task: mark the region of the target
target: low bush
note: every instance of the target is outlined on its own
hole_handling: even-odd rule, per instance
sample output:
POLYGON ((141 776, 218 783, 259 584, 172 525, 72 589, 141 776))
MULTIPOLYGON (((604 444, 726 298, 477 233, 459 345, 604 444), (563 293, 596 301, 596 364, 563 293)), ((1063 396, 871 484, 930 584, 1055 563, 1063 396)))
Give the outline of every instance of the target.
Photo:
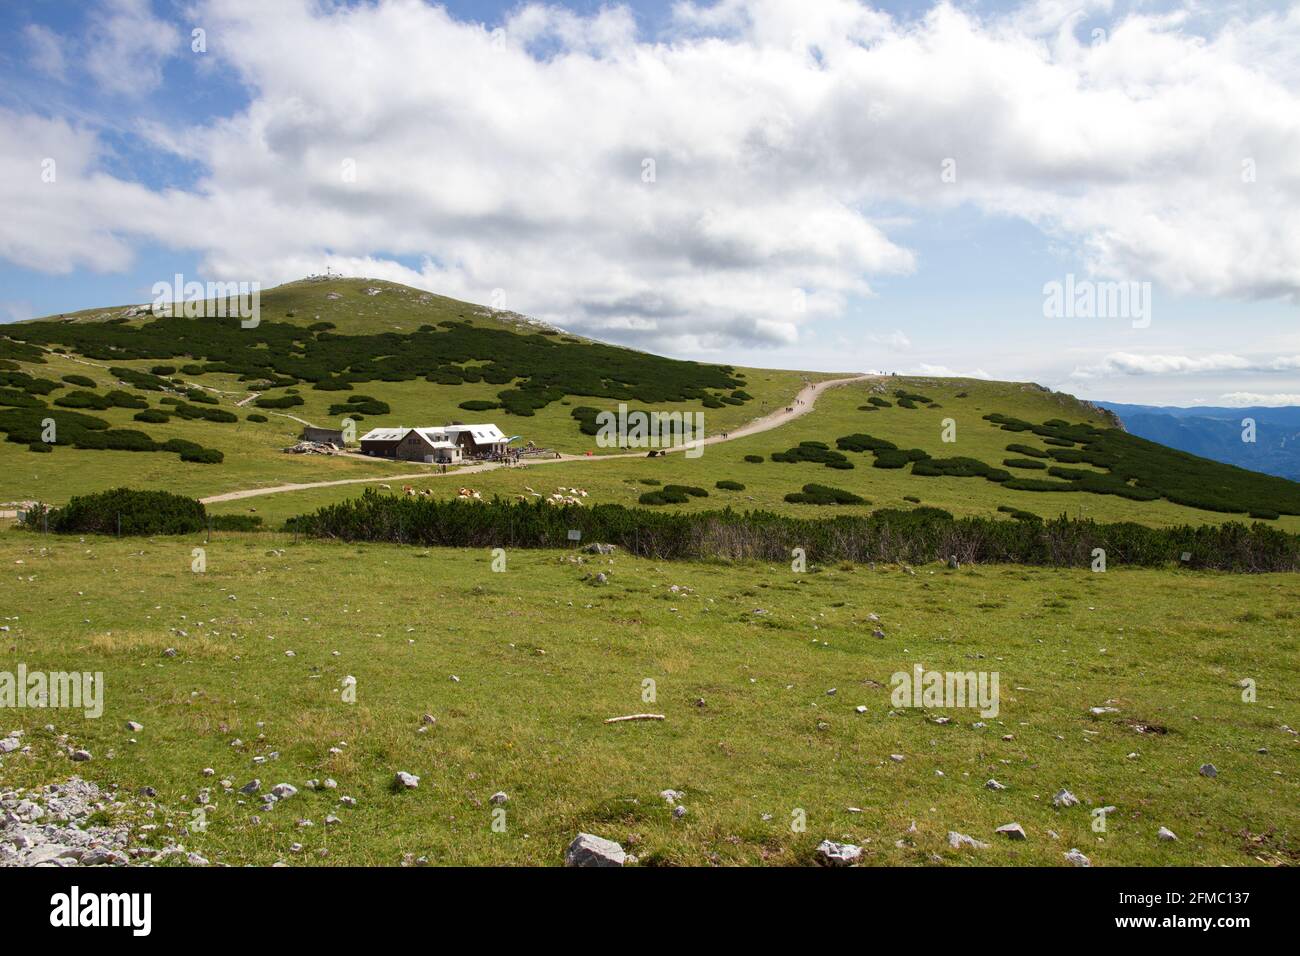
POLYGON ((830 450, 826 444, 818 441, 806 441, 784 452, 773 453, 770 457, 772 461, 791 463, 806 462, 823 464, 827 467, 838 469, 853 469, 853 464, 840 452, 830 450))
POLYGON ((716 489, 735 491, 742 491, 747 487, 742 483, 731 480, 719 480, 715 485, 716 489))
POLYGON ((1093 548, 1104 548, 1110 566, 1176 566, 1250 572, 1300 570, 1300 537, 1260 522, 1249 526, 1235 522, 1195 527, 1154 528, 1132 523, 1105 524, 1065 517, 1044 521, 1007 521, 989 517, 956 518, 943 510, 921 507, 909 510, 881 509, 870 514, 808 519, 766 512, 704 511, 662 511, 607 505, 558 507, 538 502, 474 502, 382 494, 372 489, 357 497, 290 520, 289 526, 311 535, 344 540, 392 541, 423 546, 565 548, 569 529, 581 529, 584 539, 611 542, 632 554, 659 559, 708 557, 738 560, 785 561, 794 545, 805 548, 809 560, 921 564, 956 557, 963 563, 995 562, 1045 566, 1091 567, 1093 548))
MULTIPOLYGON (((305 404, 303 398, 297 395, 287 395, 277 398, 270 398, 260 397, 253 402, 258 408, 283 409, 305 404)), ((346 406, 333 406, 330 413, 332 415, 339 414, 332 409, 346 406)))
POLYGON ((203 505, 197 500, 163 491, 144 491, 118 487, 108 491, 74 497, 62 508, 49 509, 39 506, 27 512, 25 522, 29 527, 40 528, 47 522, 49 531, 64 534, 151 535, 158 534, 183 534, 203 530, 206 524, 206 514, 203 505))
POLYGON ((1006 446, 1007 451, 1024 455, 1036 458, 1050 458, 1051 456, 1047 451, 1023 444, 1015 443, 1006 446))
POLYGON ((791 503, 822 505, 844 505, 871 504, 866 499, 845 490, 819 484, 812 483, 804 485, 801 492, 784 495, 784 501, 791 503))

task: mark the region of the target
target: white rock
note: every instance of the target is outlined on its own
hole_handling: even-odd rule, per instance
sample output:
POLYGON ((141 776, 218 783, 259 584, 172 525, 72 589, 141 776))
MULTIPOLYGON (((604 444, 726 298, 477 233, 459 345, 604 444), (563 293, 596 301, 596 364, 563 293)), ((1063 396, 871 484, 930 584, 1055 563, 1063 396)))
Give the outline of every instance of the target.
POLYGON ((1007 787, 994 779, 990 779, 985 783, 985 788, 992 791, 1002 791, 1007 789, 1007 787))
POLYGON ((1062 789, 1053 796, 1053 804, 1057 807, 1068 807, 1075 806, 1079 804, 1078 798, 1066 789, 1062 789))
POLYGON ((953 831, 949 831, 947 835, 947 839, 950 846, 954 849, 960 849, 964 847, 968 847, 974 849, 987 849, 989 844, 978 840, 968 835, 953 831))
POLYGON ((418 787, 419 783, 419 777, 403 771, 400 771, 395 774, 394 781, 394 786, 406 789, 414 789, 418 787))
POLYGON ((498 806, 506 803, 510 797, 503 791, 498 791, 489 798, 489 802, 493 805, 498 806))
POLYGON ((1172 831, 1162 825, 1157 832, 1157 838, 1163 841, 1177 841, 1178 837, 1172 831))
POLYGON ((829 840, 825 840, 816 848, 817 860, 820 864, 827 866, 848 866, 854 864, 861 858, 862 850, 860 846, 844 843, 837 843, 829 840))
POLYGON ((271 793, 278 801, 292 797, 298 793, 297 788, 290 784, 286 783, 279 783, 272 788, 271 793))
POLYGON ((1091 867, 1091 862, 1087 856, 1082 853, 1076 848, 1072 848, 1063 855, 1065 859, 1073 865, 1077 867, 1091 867))
POLYGON ((565 854, 565 865, 571 867, 622 867, 626 859, 626 853, 620 844, 591 834, 579 833, 567 848, 565 854))

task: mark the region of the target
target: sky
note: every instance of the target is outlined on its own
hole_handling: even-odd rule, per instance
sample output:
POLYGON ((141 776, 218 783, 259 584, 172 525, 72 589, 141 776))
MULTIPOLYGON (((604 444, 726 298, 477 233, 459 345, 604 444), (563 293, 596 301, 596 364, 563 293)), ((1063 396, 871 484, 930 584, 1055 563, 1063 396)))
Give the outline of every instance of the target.
POLYGON ((148 302, 158 281, 256 281, 264 288, 322 271, 386 279, 542 318, 565 329, 677 357, 732 364, 833 371, 883 371, 1033 381, 1092 399, 1169 405, 1300 405, 1300 2, 1098 0, 963 3, 758 0, 629 4, 291 0, 6 0, 0 50, 0 323, 97 306, 148 302))

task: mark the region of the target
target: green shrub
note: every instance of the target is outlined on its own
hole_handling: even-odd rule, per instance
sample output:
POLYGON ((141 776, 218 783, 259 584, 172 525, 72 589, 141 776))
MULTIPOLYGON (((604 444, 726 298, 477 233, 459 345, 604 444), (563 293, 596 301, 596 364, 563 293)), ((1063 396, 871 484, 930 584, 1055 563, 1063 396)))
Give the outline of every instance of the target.
POLYGON ((819 463, 831 468, 842 469, 850 469, 854 467, 842 453, 830 450, 826 444, 818 441, 806 441, 784 452, 773 453, 770 457, 772 461, 791 463, 804 462, 819 463))
POLYGON ((735 491, 744 491, 746 487, 744 484, 731 480, 720 480, 714 484, 717 489, 735 491))
POLYGON ((167 365, 157 365, 150 369, 151 373, 156 376, 161 376, 165 377, 174 375, 177 370, 175 366, 167 365))
POLYGON ((287 526, 311 535, 347 541, 392 541, 421 546, 494 547, 507 540, 515 547, 558 548, 566 546, 568 529, 581 528, 584 539, 611 542, 631 554, 657 559, 694 558, 777 561, 788 560, 790 541, 800 542, 810 560, 826 564, 836 561, 924 564, 957 554, 964 563, 997 562, 1044 566, 1090 567, 1093 548, 1104 548, 1111 566, 1159 567, 1169 565, 1237 571, 1300 571, 1300 537, 1259 521, 1251 526, 1233 522, 1195 527, 1154 528, 1132 523, 1103 524, 1064 517, 1048 521, 1007 521, 989 517, 957 518, 936 508, 890 509, 818 520, 762 512, 653 510, 607 505, 557 507, 539 502, 463 502, 446 499, 399 496, 368 490, 360 496, 293 519, 287 526))
POLYGON ((195 452, 183 452, 180 457, 182 461, 207 464, 219 464, 223 462, 224 456, 220 450, 205 448, 195 452))
POLYGON ((670 504, 683 504, 688 502, 691 497, 708 497, 707 491, 698 487, 678 485, 667 485, 656 491, 643 493, 638 502, 644 505, 658 506, 670 504))
POLYGON ((53 446, 42 441, 30 442, 27 449, 30 451, 40 453, 51 453, 53 450, 53 446))
POLYGON ((992 468, 983 462, 972 458, 960 456, 946 459, 925 459, 914 463, 912 471, 913 475, 936 477, 983 477, 991 481, 1000 482, 1006 481, 1012 477, 1009 472, 992 468))
POLYGON ((486 411, 499 408, 501 403, 483 400, 471 400, 459 403, 458 407, 468 411, 486 411))
POLYGON ((1007 451, 1038 458, 1050 458, 1051 456, 1047 451, 1023 444, 1014 443, 1006 446, 1007 451))
MULTIPOLYGON (((204 529, 206 522, 205 508, 197 500, 163 491, 143 491, 126 488, 117 489, 71 498, 66 506, 48 511, 48 530, 63 534, 104 534, 141 535, 193 533, 204 529)), ((30 526, 40 527, 44 510, 39 508, 28 512, 27 522, 30 526)))
POLYGON ((265 423, 269 421, 268 417, 259 413, 251 413, 246 416, 247 421, 259 423, 265 423))
MULTIPOLYGON (((260 397, 253 402, 257 407, 273 409, 283 409, 303 405, 304 401, 302 397, 297 395, 287 395, 277 398, 270 398, 260 397)), ((336 414, 332 409, 330 415, 336 414)), ((333 406, 336 407, 345 407, 343 406, 333 406)))
POLYGON ((810 483, 803 486, 802 493, 791 493, 784 496, 785 502, 818 505, 842 505, 871 504, 866 499, 845 490, 823 485, 810 483))
POLYGON ((146 410, 138 412, 133 416, 133 420, 147 423, 166 423, 170 421, 170 416, 161 410, 147 409, 146 410))
POLYGON ((744 461, 750 463, 763 463, 764 459, 761 455, 748 454, 744 456, 744 461))
POLYGON ((91 378, 87 376, 78 374, 70 374, 62 377, 62 381, 71 384, 81 386, 88 389, 96 387, 96 382, 91 378))
POLYGON ((1045 463, 1037 459, 1009 458, 1002 461, 1003 466, 1024 469, 1030 469, 1043 470, 1048 467, 1045 463))

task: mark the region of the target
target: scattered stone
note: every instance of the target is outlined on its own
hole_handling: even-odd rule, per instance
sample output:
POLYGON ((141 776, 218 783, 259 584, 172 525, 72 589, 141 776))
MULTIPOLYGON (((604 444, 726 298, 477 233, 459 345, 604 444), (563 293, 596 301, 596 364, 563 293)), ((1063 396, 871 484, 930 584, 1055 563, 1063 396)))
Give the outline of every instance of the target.
POLYGON ((688 812, 685 806, 679 804, 672 808, 672 816, 677 819, 685 816, 688 812))
POLYGON ((968 835, 953 831, 949 831, 947 835, 947 839, 951 848, 956 849, 967 847, 974 849, 987 849, 990 845, 968 835))
POLYGON ((1076 867, 1089 867, 1092 865, 1090 859, 1076 848, 1072 848, 1063 855, 1066 860, 1076 867))
POLYGON ((901 763, 905 761, 905 756, 901 754, 890 754, 890 760, 897 763, 901 763))
POLYGON ((825 839, 817 848, 817 860, 821 865, 830 866, 851 866, 861 858, 862 850, 860 846, 844 843, 838 843, 825 839))
POLYGON ((1163 841, 1177 841, 1178 837, 1172 831, 1162 825, 1157 832, 1157 838, 1163 841))
POLYGON ((90 752, 83 749, 75 750, 70 754, 70 759, 76 762, 83 762, 91 760, 92 756, 90 752))
POLYGON ((565 854, 565 865, 571 867, 620 867, 625 864, 626 854, 621 844, 591 834, 579 833, 567 848, 565 854))
POLYGON ((1012 822, 996 828, 995 832, 1002 834, 1010 839, 1019 841, 1026 840, 1027 836, 1022 826, 1016 822, 1012 822))
POLYGON ((1053 796, 1053 804, 1057 807, 1070 807, 1078 805, 1080 801, 1076 796, 1066 789, 1062 789, 1053 796))
POLYGON ((990 779, 985 783, 985 788, 992 791, 1002 791, 1007 789, 1007 787, 994 779, 990 779))
POLYGON ((660 792, 660 796, 670 807, 676 805, 678 801, 684 798, 684 793, 672 789, 668 789, 660 792))
POLYGON ((1199 769, 1200 776, 1201 775, 1208 778, 1214 778, 1218 776, 1217 768, 1213 764, 1205 763, 1199 769))
POLYGON ((277 800, 283 800, 295 796, 298 792, 297 788, 290 784, 286 783, 279 783, 272 788, 271 793, 277 800))
POLYGON ((498 791, 489 798, 489 801, 492 805, 497 806, 504 804, 508 801, 509 797, 504 791, 498 791))
POLYGON ((128 720, 126 723, 126 729, 132 732, 139 732, 144 729, 143 725, 133 720, 128 720))
POLYGON ((414 789, 418 787, 419 783, 419 777, 403 771, 400 771, 395 774, 394 781, 395 788, 406 789, 414 789))

